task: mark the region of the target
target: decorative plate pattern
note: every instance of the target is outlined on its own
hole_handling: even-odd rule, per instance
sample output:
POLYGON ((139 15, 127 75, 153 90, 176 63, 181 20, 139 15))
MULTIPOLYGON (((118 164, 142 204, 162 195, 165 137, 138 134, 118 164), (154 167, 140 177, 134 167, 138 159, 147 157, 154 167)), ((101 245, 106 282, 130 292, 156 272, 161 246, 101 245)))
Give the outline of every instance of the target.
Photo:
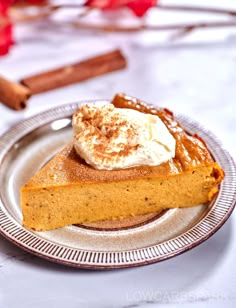
POLYGON ((188 118, 181 115, 176 116, 188 132, 197 134, 205 140, 215 160, 221 165, 225 172, 225 179, 221 185, 218 196, 208 205, 200 205, 194 208, 169 210, 155 216, 139 219, 133 222, 128 222, 127 227, 117 227, 113 228, 101 226, 70 226, 49 232, 36 232, 24 228, 21 224, 22 217, 19 202, 19 192, 22 185, 66 144, 71 137, 71 116, 81 103, 75 103, 55 108, 37 115, 18 124, 2 136, 0 142, 0 233, 12 242, 26 250, 34 254, 52 261, 82 268, 101 269, 122 268, 148 264, 164 260, 184 252, 203 242, 218 230, 226 221, 232 212, 236 202, 236 167, 228 152, 223 149, 220 143, 213 134, 188 118))

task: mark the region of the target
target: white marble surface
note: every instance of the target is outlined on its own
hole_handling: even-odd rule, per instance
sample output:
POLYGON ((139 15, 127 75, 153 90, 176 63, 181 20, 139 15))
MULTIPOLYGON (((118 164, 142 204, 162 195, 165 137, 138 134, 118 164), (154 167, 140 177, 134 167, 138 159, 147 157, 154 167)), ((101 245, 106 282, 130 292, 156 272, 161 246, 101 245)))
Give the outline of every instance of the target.
MULTIPOLYGON (((91 98, 111 98, 114 93, 121 91, 185 114, 201 123, 215 133, 236 160, 236 29, 197 31, 190 35, 172 42, 169 34, 162 33, 116 34, 97 34, 86 31, 76 31, 61 27, 58 21, 60 16, 54 22, 40 23, 16 27, 16 38, 17 44, 9 55, 0 59, 0 73, 14 80, 34 72, 74 61, 107 50, 119 47, 123 50, 129 61, 128 69, 54 91, 35 96, 30 101, 27 109, 21 112, 11 111, 0 104, 0 134, 19 121, 41 111, 60 104, 91 98)), ((77 308, 84 307, 112 308, 125 307, 190 307, 236 307, 236 273, 235 266, 236 244, 236 214, 234 213, 225 225, 211 238, 196 248, 177 257, 161 263, 139 268, 103 272, 72 269, 42 260, 21 250, 0 236, 0 308, 56 307, 65 307, 77 308)), ((196 3, 227 5, 236 9, 236 1, 215 1, 196 1, 196 3)), ((175 17, 169 13, 165 15, 161 13, 158 17, 160 21, 174 19, 182 20, 186 17, 182 13, 175 17)), ((203 20, 207 15, 190 16, 203 20)), ((149 18, 155 20, 156 14, 149 14, 149 18)))

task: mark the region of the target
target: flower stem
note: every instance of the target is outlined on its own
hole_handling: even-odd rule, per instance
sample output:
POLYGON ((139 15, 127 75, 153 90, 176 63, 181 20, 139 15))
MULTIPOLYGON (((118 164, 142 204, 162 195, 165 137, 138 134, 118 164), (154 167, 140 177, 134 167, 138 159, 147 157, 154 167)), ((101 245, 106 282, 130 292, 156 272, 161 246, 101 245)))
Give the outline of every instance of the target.
POLYGON ((129 27, 113 25, 103 25, 93 24, 81 22, 75 22, 71 23, 73 27, 81 29, 91 30, 95 30, 109 32, 126 32, 149 31, 160 31, 179 30, 186 29, 187 32, 190 28, 191 30, 198 29, 210 28, 231 27, 235 27, 236 25, 236 21, 222 21, 216 22, 218 21, 214 22, 207 22, 175 24, 159 25, 150 25, 144 24, 136 26, 129 27))

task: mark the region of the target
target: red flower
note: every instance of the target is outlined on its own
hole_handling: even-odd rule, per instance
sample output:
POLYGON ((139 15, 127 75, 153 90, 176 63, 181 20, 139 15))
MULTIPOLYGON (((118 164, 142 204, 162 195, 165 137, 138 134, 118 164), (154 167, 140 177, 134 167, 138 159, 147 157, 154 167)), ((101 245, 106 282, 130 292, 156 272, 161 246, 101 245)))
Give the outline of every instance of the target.
POLYGON ((7 19, 9 18, 8 14, 8 10, 10 6, 11 2, 10 0, 0 0, 0 55, 4 55, 4 54, 8 53, 10 47, 13 43, 12 36, 12 27, 11 22, 7 19))
POLYGON ((48 1, 46 0, 0 0, 0 56, 8 53, 10 48, 13 44, 14 43, 12 37, 12 24, 10 20, 9 19, 9 9, 11 5, 23 3, 21 4, 37 5, 44 4, 48 1))
POLYGON ((157 0, 87 0, 85 4, 85 5, 93 8, 106 9, 114 9, 124 7, 128 7, 133 11, 136 16, 141 17, 147 12, 147 10, 153 6, 157 5, 157 0))

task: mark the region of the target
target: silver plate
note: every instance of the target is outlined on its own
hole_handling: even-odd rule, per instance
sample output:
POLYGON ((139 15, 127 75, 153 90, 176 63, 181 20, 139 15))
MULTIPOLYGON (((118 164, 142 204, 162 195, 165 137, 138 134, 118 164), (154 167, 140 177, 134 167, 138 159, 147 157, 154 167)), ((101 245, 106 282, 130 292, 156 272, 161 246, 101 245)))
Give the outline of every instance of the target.
POLYGON ((127 222, 126 228, 113 223, 115 227, 111 228, 112 224, 102 225, 70 226, 47 232, 35 232, 22 227, 22 215, 20 207, 19 196, 20 189, 28 179, 72 139, 71 116, 82 103, 75 103, 55 108, 37 115, 18 124, 1 137, 0 144, 0 233, 17 245, 32 253, 52 261, 82 268, 103 269, 128 267, 149 264, 170 258, 190 249, 207 239, 221 227, 229 217, 233 210, 236 200, 236 167, 231 157, 221 146, 218 140, 208 131, 195 122, 182 115, 176 116, 188 132, 197 134, 205 140, 215 160, 221 165, 225 172, 225 178, 220 187, 219 195, 209 204, 185 209, 173 209, 154 216, 140 217, 136 220, 127 222))

